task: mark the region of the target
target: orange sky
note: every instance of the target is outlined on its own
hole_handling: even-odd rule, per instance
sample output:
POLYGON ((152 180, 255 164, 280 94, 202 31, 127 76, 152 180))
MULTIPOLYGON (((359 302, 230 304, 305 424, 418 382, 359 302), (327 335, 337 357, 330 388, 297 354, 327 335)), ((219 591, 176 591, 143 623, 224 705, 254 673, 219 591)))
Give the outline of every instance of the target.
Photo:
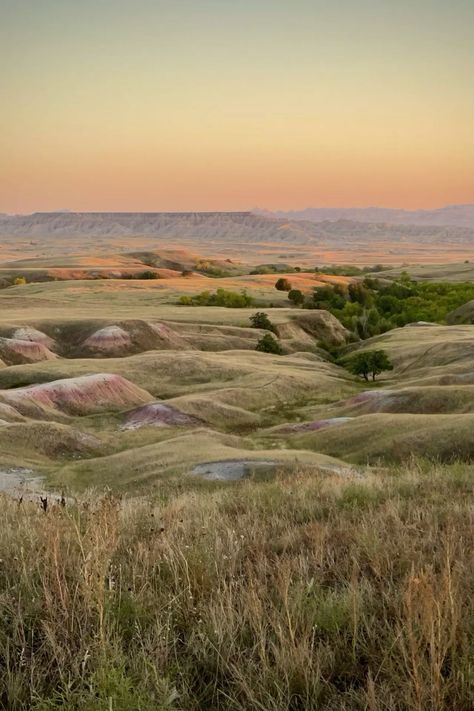
POLYGON ((239 210, 256 206, 285 209, 312 206, 366 206, 432 207, 450 203, 474 203, 474 4, 469 0, 398 0, 293 0, 202 0, 14 0, 0 0, 0 89, 3 100, 0 115, 0 212, 28 212, 38 210, 239 210))

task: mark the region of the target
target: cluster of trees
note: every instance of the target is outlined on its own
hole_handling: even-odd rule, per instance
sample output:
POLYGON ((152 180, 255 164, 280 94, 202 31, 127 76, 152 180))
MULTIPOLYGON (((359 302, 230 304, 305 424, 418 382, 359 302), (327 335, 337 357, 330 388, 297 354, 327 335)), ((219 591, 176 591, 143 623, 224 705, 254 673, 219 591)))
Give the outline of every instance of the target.
POLYGON ((220 288, 214 292, 204 291, 199 294, 194 296, 186 295, 181 296, 179 300, 179 304, 193 306, 221 306, 231 308, 244 308, 252 306, 255 300, 244 291, 236 292, 220 288))
POLYGON ((303 307, 329 310, 347 328, 360 338, 364 339, 413 322, 422 321, 444 323, 449 312, 474 298, 474 282, 454 283, 416 282, 403 272, 399 279, 390 283, 368 276, 362 281, 347 285, 324 286, 316 287, 309 298, 304 299, 303 307))
POLYGON ((152 280, 161 278, 157 272, 149 270, 145 270, 145 271, 137 273, 130 273, 124 274, 122 278, 129 280, 135 279, 138 280, 152 280))
POLYGON ((289 273, 297 273, 301 272, 301 268, 297 266, 292 266, 287 264, 283 264, 267 264, 259 265, 249 272, 252 275, 268 274, 289 273))
POLYGON ((362 276, 369 273, 384 271, 388 268, 381 264, 376 264, 378 265, 370 266, 358 267, 354 265, 333 265, 317 267, 313 268, 315 272, 324 274, 342 276, 362 276))

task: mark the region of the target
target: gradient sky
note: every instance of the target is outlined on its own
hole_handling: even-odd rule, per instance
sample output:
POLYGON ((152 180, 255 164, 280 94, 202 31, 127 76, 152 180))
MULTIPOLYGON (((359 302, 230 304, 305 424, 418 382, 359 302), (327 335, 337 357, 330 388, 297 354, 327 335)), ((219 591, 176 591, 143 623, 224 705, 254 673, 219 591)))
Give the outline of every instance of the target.
POLYGON ((0 212, 27 212, 39 210, 230 210, 260 207, 287 209, 309 206, 357 206, 432 207, 450 203, 474 202, 474 0, 0 0, 0 212))

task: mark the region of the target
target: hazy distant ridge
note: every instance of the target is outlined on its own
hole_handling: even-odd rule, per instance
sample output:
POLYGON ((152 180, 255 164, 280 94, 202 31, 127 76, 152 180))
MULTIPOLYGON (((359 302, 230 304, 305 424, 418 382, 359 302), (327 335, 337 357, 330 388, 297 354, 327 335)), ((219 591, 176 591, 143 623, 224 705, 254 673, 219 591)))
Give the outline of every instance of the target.
POLYGON ((474 228, 474 205, 453 205, 433 210, 407 210, 375 207, 359 208, 306 208, 301 210, 283 211, 269 211, 256 209, 254 213, 278 218, 316 222, 346 220, 369 223, 401 224, 427 226, 454 226, 474 228))
POLYGON ((71 237, 131 238, 141 236, 176 242, 181 240, 197 243, 274 243, 279 242, 291 244, 341 244, 349 239, 370 243, 374 241, 406 240, 418 243, 474 243, 474 219, 468 223, 469 210, 474 214, 474 206, 455 206, 428 213, 386 210, 382 208, 355 209, 318 209, 308 211, 313 215, 313 219, 294 216, 302 213, 277 214, 252 212, 162 213, 37 213, 30 215, 2 216, 0 220, 0 237, 13 237, 30 238, 53 237, 60 239, 71 237), (458 225, 448 224, 442 220, 454 219, 449 215, 457 215, 458 225), (425 224, 429 214, 437 219, 438 224, 425 224), (380 220, 388 214, 395 213, 391 222, 380 220), (410 224, 401 222, 401 213, 411 220, 410 224), (365 217, 367 221, 355 220, 354 216, 365 217), (316 222, 316 217, 323 218, 316 222))

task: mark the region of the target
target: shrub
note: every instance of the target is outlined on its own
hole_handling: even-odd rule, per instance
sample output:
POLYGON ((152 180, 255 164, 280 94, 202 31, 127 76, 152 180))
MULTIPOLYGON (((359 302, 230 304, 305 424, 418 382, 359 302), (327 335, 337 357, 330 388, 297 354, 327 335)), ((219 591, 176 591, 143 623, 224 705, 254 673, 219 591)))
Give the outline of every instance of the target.
POLYGON ((195 296, 189 296, 185 295, 180 297, 179 302, 182 305, 205 306, 221 306, 231 308, 245 308, 253 305, 254 299, 248 295, 244 289, 240 293, 218 288, 216 292, 204 291, 195 296))
POLYGON ((275 326, 270 320, 267 314, 263 312, 258 312, 253 315, 249 319, 253 328, 264 329, 276 333, 277 331, 275 326))
POLYGON ((292 289, 291 284, 288 279, 284 278, 279 278, 275 284, 275 289, 276 289, 280 291, 288 291, 288 292, 292 289))
POLYGON ((148 270, 141 273, 137 274, 137 279, 148 280, 158 279, 159 275, 155 272, 148 270))
POLYGON ((303 304, 305 299, 304 295, 300 290, 296 289, 291 289, 288 293, 288 298, 293 304, 298 306, 299 305, 303 304))
POLYGON ((267 333, 260 339, 256 347, 256 350, 262 352, 281 355, 283 354, 283 350, 277 340, 269 333, 267 333))
POLYGON ((27 282, 26 278, 23 276, 19 276, 15 278, 13 283, 17 286, 18 285, 25 285, 27 282))

